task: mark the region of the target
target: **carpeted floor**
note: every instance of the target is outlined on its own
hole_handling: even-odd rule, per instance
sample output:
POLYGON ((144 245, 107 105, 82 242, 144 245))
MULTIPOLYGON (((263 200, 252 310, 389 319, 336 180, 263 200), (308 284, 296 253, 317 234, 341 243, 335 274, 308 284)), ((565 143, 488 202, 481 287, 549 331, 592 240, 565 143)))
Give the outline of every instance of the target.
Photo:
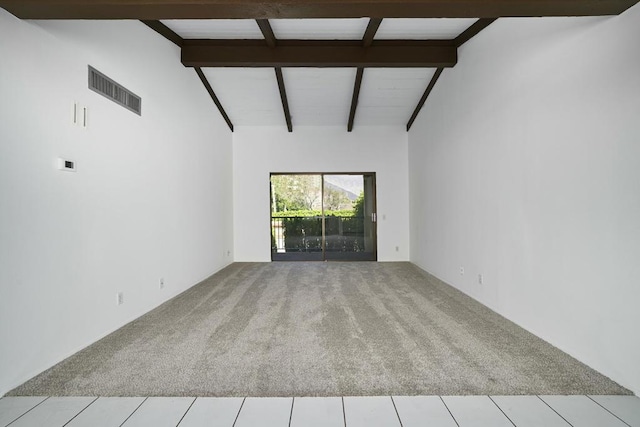
POLYGON ((10 395, 189 396, 301 396, 396 395, 629 394, 627 390, 409 263, 238 263, 231 266, 12 391, 10 395))

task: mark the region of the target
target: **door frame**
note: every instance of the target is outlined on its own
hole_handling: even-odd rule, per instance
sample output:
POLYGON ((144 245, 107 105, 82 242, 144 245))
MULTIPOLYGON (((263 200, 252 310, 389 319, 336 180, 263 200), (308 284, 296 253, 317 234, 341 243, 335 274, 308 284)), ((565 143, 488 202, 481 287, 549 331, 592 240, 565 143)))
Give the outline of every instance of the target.
POLYGON ((270 246, 271 261, 360 261, 356 259, 326 259, 325 252, 326 248, 325 239, 325 230, 324 199, 324 175, 368 175, 373 177, 373 212, 376 216, 376 221, 373 222, 373 228, 372 233, 374 242, 373 255, 373 259, 363 259, 362 261, 377 261, 378 250, 377 215, 377 179, 376 172, 269 172, 269 242, 271 242, 272 232, 272 220, 271 218, 273 203, 271 188, 271 177, 281 175, 317 175, 321 176, 322 223, 322 251, 318 253, 318 257, 310 256, 311 252, 292 252, 282 259, 274 260, 274 254, 270 246))

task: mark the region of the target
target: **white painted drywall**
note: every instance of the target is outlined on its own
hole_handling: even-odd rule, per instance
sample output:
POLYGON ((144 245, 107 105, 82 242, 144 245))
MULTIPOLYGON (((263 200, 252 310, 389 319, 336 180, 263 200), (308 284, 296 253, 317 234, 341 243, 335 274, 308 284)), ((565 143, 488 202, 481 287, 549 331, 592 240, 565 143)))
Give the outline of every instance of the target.
POLYGON ((225 252, 232 249, 231 134, 194 72, 180 65, 178 48, 139 22, 23 22, 0 9, 0 212, 0 395, 217 271, 232 260, 225 252), (87 89, 88 63, 142 97, 142 118, 87 89), (89 127, 85 130, 71 124, 73 101, 89 108, 89 127), (77 162, 77 173, 57 171, 55 160, 60 156, 77 162), (124 292, 125 304, 116 306, 116 292, 124 292), (165 277, 165 290, 159 288, 159 277, 165 277))
POLYGON ((640 278, 640 32, 640 4, 620 16, 597 18, 499 19, 461 49, 458 66, 444 72, 409 135, 411 238, 411 261, 639 394, 640 390, 640 278), (484 284, 478 284, 478 274, 484 275, 484 284))
POLYGON ((287 172, 376 172, 378 223, 378 261, 407 261, 409 257, 408 212, 408 179, 407 134, 403 129, 379 127, 373 128, 360 127, 349 133, 342 127, 295 127, 293 133, 289 133, 284 125, 277 127, 240 127, 235 130, 233 139, 234 187, 234 219, 235 261, 270 261, 270 204, 269 183, 270 173, 287 172))

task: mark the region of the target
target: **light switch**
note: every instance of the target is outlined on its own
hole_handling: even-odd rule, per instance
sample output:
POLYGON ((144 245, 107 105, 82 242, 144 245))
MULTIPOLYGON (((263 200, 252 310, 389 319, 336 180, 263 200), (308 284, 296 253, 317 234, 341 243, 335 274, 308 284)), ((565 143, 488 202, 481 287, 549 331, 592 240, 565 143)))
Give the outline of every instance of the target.
POLYGON ((72 119, 74 125, 86 129, 88 126, 88 107, 84 106, 77 102, 74 102, 73 106, 72 119))

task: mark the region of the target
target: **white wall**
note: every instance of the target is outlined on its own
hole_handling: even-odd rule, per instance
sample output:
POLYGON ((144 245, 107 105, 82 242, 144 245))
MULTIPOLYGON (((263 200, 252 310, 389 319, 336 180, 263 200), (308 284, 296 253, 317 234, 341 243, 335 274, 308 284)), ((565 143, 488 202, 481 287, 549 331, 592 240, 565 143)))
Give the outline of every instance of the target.
POLYGON ((546 340, 637 393, 640 389, 640 341, 637 330, 640 323, 640 104, 640 4, 620 16, 605 18, 500 19, 460 49, 460 62, 454 69, 445 71, 409 135, 411 230, 411 258, 414 263, 467 293, 546 340), (478 284, 478 274, 484 274, 484 284, 478 284))
POLYGON ((231 134, 194 72, 180 65, 179 49, 139 22, 22 22, 0 9, 0 256, 0 395, 213 273, 232 261, 223 251, 232 249, 231 134), (142 97, 142 118, 87 89, 88 63, 142 97), (74 100, 89 107, 89 128, 85 130, 71 125, 71 113, 74 100), (57 171, 55 161, 59 155, 77 162, 77 173, 57 171), (124 292, 125 304, 116 306, 116 292, 124 292), (159 290, 159 277, 165 277, 165 289, 159 290))
POLYGON ((344 127, 296 127, 290 134, 284 125, 279 127, 239 127, 234 133, 233 141, 234 185, 234 217, 235 261, 270 261, 270 205, 269 180, 271 172, 376 172, 378 224, 378 261, 407 261, 409 256, 408 217, 408 179, 407 134, 403 129, 382 127, 357 128, 349 134, 344 127))

